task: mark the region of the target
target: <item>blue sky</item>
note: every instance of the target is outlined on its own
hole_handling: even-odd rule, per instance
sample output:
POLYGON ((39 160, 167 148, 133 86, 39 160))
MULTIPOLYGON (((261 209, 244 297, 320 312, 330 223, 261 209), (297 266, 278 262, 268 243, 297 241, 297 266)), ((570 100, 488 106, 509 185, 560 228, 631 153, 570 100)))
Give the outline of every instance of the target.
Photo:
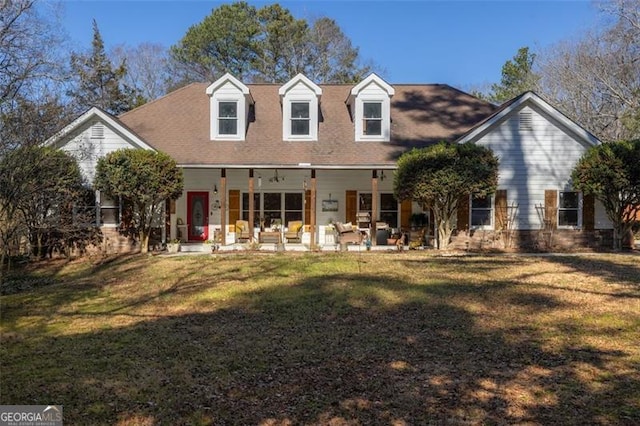
MULTIPOLYGON (((444 83, 465 89, 499 81, 501 68, 505 61, 513 57, 520 47, 527 46, 534 50, 544 49, 561 40, 573 38, 589 28, 594 28, 599 20, 596 6, 590 1, 524 1, 518 0, 486 1, 305 1, 279 1, 297 17, 308 19, 324 15, 336 20, 355 46, 359 46, 362 59, 374 61, 380 68, 382 77, 391 83, 444 83)), ((74 49, 89 49, 92 36, 92 19, 96 18, 107 49, 119 44, 136 45, 143 42, 154 42, 169 46, 175 44, 186 32, 190 26, 198 23, 222 2, 203 1, 87 1, 72 0, 63 2, 63 24, 74 49)), ((269 3, 251 1, 258 7, 269 3)))

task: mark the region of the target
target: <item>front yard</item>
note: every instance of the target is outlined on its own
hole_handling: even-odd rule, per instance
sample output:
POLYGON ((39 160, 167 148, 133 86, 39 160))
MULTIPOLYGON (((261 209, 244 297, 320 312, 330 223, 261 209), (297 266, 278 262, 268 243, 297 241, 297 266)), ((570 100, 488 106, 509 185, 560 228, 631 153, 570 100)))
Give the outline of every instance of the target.
POLYGON ((640 424, 640 258, 639 254, 555 256, 482 256, 442 257, 422 252, 397 253, 249 254, 170 257, 127 256, 104 262, 84 261, 42 263, 10 277, 0 301, 0 403, 5 404, 63 404, 65 424, 108 424, 135 425, 168 424, 347 425, 482 424, 640 424))

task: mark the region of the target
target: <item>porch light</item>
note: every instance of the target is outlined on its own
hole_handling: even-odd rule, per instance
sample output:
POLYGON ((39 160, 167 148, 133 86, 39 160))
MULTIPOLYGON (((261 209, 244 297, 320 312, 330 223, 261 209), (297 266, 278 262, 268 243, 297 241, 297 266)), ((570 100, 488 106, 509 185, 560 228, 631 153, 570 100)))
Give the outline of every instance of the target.
POLYGON ((217 184, 214 184, 214 194, 217 194, 218 192, 217 188, 217 184))

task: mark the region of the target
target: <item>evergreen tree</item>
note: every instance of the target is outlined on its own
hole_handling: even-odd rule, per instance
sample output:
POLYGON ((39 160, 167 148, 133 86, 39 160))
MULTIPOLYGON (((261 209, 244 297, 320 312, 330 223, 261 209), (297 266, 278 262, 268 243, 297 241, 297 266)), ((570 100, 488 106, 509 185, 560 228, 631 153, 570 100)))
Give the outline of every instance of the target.
POLYGON ((112 114, 117 115, 143 103, 141 97, 132 89, 123 83, 126 72, 126 67, 124 62, 115 68, 105 53, 104 43, 96 21, 93 20, 93 34, 92 48, 89 54, 72 53, 71 58, 71 69, 78 80, 76 88, 67 93, 74 98, 77 107, 81 112, 95 105, 112 114))
POLYGON ((527 91, 535 89, 540 77, 532 70, 536 55, 529 52, 529 47, 521 47, 513 58, 505 63, 502 68, 502 77, 500 83, 491 85, 491 92, 488 97, 488 100, 499 104, 509 100, 527 91))

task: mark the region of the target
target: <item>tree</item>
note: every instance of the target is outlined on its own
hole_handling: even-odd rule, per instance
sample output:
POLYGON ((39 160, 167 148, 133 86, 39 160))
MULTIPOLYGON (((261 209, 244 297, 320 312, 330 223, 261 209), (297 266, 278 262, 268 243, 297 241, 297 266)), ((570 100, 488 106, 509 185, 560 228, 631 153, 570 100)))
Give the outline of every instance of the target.
POLYGON ((169 52, 167 48, 159 44, 146 42, 134 47, 123 45, 117 46, 109 53, 113 63, 126 63, 126 73, 123 79, 124 84, 128 87, 133 89, 146 101, 154 100, 168 93, 170 88, 174 83, 174 77, 171 72, 170 63, 169 52))
POLYGON ((277 4, 264 7, 257 12, 261 35, 257 45, 256 58, 254 62, 256 70, 256 75, 255 79, 267 82, 284 82, 299 73, 305 73, 306 58, 308 54, 308 26, 306 21, 295 19, 288 10, 277 4))
POLYGON ((353 47, 351 41, 342 31, 335 21, 324 16, 315 21, 310 31, 310 52, 307 58, 309 62, 306 66, 306 76, 315 81, 331 83, 353 83, 362 80, 371 70, 371 66, 358 66, 359 53, 358 49, 353 47))
MULTIPOLYGON (((39 9, 35 7, 35 0, 14 0, 10 1, 0 1, 0 156, 25 143, 37 142, 27 138, 21 127, 29 122, 21 119, 31 114, 34 106, 40 107, 51 101, 51 93, 57 93, 61 73, 58 47, 63 44, 56 20, 55 10, 47 10, 46 17, 38 12, 53 5, 46 3, 41 4, 39 9), (25 106, 29 109, 28 113, 20 109, 25 106)), ((35 123, 29 123, 33 129, 35 123)))
POLYGON ((73 97, 77 106, 83 111, 93 106, 97 106, 114 115, 125 112, 142 103, 142 99, 138 95, 134 89, 122 83, 126 73, 126 67, 124 62, 115 68, 105 53, 103 41, 96 21, 93 20, 93 32, 92 51, 88 54, 82 54, 72 53, 71 58, 71 69, 78 80, 77 87, 67 93, 73 97))
POLYGON ((171 47, 171 53, 176 61, 188 67, 195 79, 213 81, 226 72, 233 74, 237 78, 243 80, 251 77, 257 49, 257 39, 260 32, 256 8, 242 1, 228 5, 226 4, 215 9, 202 22, 191 27, 177 45, 171 47))
POLYGON ((25 145, 8 152, 6 156, 0 158, 0 246, 2 258, 0 265, 4 265, 6 257, 15 254, 14 248, 21 239, 27 238, 35 255, 44 256, 51 249, 55 247, 65 252, 72 248, 84 248, 88 243, 97 241, 98 234, 95 228, 89 225, 95 217, 95 213, 83 211, 77 208, 88 204, 85 198, 89 190, 84 187, 80 169, 74 158, 60 150, 34 145, 25 145))
POLYGON ((394 196, 400 200, 411 200, 428 206, 433 212, 438 231, 438 249, 447 249, 452 233, 452 220, 456 212, 460 197, 468 197, 471 193, 482 197, 495 192, 498 180, 498 159, 489 148, 471 144, 453 144, 443 142, 421 149, 414 149, 405 153, 399 158, 394 179, 394 196))
POLYGON ((559 107, 573 119, 604 141, 631 140, 640 138, 640 6, 636 0, 617 0, 612 2, 604 2, 602 11, 607 17, 611 17, 610 22, 574 41, 566 41, 553 46, 546 54, 541 56, 541 93, 559 107))
POLYGON ((500 104, 513 98, 527 91, 535 89, 540 78, 533 70, 533 67, 536 55, 529 52, 529 47, 521 47, 513 58, 505 63, 502 68, 502 77, 500 83, 491 85, 491 93, 486 97, 489 101, 500 104))
POLYGON ((591 194, 603 204, 608 217, 612 222, 614 229, 614 249, 618 250, 622 249, 622 240, 632 227, 634 221, 640 212, 640 139, 632 141, 621 141, 606 143, 590 148, 579 160, 572 173, 573 186, 578 190, 586 194, 591 194))
POLYGON ((149 238, 154 218, 159 210, 167 199, 177 199, 182 195, 183 185, 183 179, 182 170, 178 168, 175 161, 164 153, 146 150, 134 149, 121 149, 110 153, 98 160, 94 184, 95 188, 106 193, 109 197, 120 198, 134 209, 132 215, 134 220, 133 225, 139 236, 142 253, 148 252, 149 238))
POLYGON ((238 2, 230 5, 222 5, 216 9, 200 23, 191 27, 179 43, 171 48, 171 54, 174 60, 185 72, 182 79, 205 80, 212 81, 227 72, 244 81, 273 82, 285 82, 299 73, 303 73, 315 81, 327 83, 345 83, 359 80, 371 67, 360 67, 358 63, 359 53, 333 20, 326 18, 317 19, 311 27, 305 20, 297 19, 287 10, 276 4, 257 9, 245 2, 238 2))

